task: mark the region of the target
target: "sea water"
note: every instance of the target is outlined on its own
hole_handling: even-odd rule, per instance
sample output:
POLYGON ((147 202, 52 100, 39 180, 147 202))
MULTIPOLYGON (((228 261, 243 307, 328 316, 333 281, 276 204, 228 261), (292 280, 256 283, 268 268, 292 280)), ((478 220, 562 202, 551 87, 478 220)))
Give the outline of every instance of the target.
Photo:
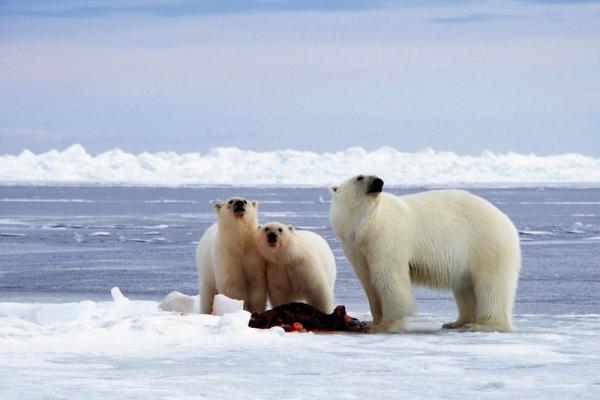
MULTIPOLYGON (((333 250, 337 263, 336 302, 359 312, 368 310, 365 296, 330 226, 328 216, 330 196, 327 188, 261 187, 188 187, 176 188, 154 187, 59 186, 0 186, 0 301, 49 302, 84 299, 106 300, 111 288, 116 285, 131 298, 158 300, 174 289, 193 296, 199 291, 195 261, 195 249, 200 236, 217 219, 210 202, 234 196, 240 196, 259 201, 259 221, 278 221, 314 231, 325 238, 333 250)), ((489 200, 510 217, 520 231, 523 260, 515 313, 545 313, 554 314, 600 312, 600 189, 519 188, 515 189, 470 189, 475 193, 489 200)), ((429 312, 453 310, 454 304, 450 292, 416 289, 417 309, 429 312)), ((423 189, 385 189, 399 195, 423 189)))

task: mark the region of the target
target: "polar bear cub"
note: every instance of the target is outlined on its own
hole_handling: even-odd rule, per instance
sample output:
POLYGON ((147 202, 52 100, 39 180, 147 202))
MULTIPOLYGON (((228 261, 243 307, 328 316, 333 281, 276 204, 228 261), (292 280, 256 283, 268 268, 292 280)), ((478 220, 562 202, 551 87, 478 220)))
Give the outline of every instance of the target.
POLYGON ((325 313, 333 313, 334 303, 334 287, 336 276, 336 268, 334 256, 326 241, 316 233, 304 230, 297 230, 291 225, 285 225, 275 221, 258 227, 258 250, 267 262, 267 282, 269 298, 273 307, 300 300, 304 300, 310 305, 325 313))
POLYGON ((444 328, 470 330, 487 330, 510 331, 512 327, 512 311, 521 263, 519 236, 515 227, 508 217, 486 200, 462 190, 435 190, 403 196, 382 193, 383 182, 379 177, 358 175, 331 189, 333 198, 330 213, 331 224, 342 245, 343 251, 350 262, 367 295, 376 330, 402 331, 404 318, 413 311, 414 304, 411 283, 452 290, 458 307, 459 315, 456 321, 444 324, 444 328))
POLYGON ((234 196, 224 202, 214 202, 213 207, 218 217, 216 223, 209 227, 201 238, 197 247, 196 258, 199 277, 200 301, 200 312, 210 314, 213 308, 213 299, 216 294, 223 294, 231 298, 244 301, 244 307, 251 312, 264 312, 266 308, 267 293, 264 261, 258 253, 256 245, 257 217, 258 203, 234 196))

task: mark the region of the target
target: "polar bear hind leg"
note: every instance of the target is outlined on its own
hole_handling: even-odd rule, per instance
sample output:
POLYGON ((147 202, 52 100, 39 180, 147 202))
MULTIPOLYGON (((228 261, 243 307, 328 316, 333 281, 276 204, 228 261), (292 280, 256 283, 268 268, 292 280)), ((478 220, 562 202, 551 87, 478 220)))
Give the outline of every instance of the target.
POLYGON ((462 329, 468 331, 492 331, 509 332, 512 328, 512 308, 514 301, 518 277, 510 272, 514 271, 514 266, 510 266, 502 270, 506 271, 505 275, 494 279, 486 278, 478 279, 474 277, 473 286, 475 297, 475 310, 476 322, 463 325, 462 329))
POLYGON ((476 300, 473 288, 471 284, 469 284, 461 288, 458 288, 453 290, 459 313, 458 319, 453 322, 445 323, 443 326, 444 329, 457 329, 461 328, 466 324, 472 324, 476 322, 476 300))

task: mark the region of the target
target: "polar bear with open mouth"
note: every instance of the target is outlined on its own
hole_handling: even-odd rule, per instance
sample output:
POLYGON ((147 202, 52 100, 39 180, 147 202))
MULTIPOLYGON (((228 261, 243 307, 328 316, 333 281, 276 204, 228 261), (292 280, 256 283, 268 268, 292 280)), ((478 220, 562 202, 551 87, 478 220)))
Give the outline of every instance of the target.
POLYGON ((258 253, 256 243, 257 217, 258 203, 234 196, 224 202, 214 202, 213 207, 217 215, 217 222, 208 228, 200 240, 196 252, 196 260, 200 283, 200 313, 211 314, 213 307, 213 299, 216 294, 223 294, 230 298, 244 301, 244 308, 251 312, 264 312, 266 308, 267 294, 265 271, 265 264, 262 258, 258 253))

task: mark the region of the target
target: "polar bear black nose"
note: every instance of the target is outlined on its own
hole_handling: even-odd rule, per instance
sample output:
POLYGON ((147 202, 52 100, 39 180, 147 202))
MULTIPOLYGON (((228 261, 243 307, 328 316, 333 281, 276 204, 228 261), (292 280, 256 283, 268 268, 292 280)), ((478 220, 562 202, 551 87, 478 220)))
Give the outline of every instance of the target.
POLYGON ((233 205, 233 211, 236 212, 244 212, 245 210, 244 205, 244 201, 240 200, 236 200, 233 205))
POLYGON ((368 194, 375 193, 380 193, 382 190, 384 184, 383 180, 377 177, 369 184, 367 192, 368 194))
POLYGON ((278 238, 277 239, 277 234, 273 232, 271 232, 267 234, 267 241, 270 243, 276 243, 278 238))

